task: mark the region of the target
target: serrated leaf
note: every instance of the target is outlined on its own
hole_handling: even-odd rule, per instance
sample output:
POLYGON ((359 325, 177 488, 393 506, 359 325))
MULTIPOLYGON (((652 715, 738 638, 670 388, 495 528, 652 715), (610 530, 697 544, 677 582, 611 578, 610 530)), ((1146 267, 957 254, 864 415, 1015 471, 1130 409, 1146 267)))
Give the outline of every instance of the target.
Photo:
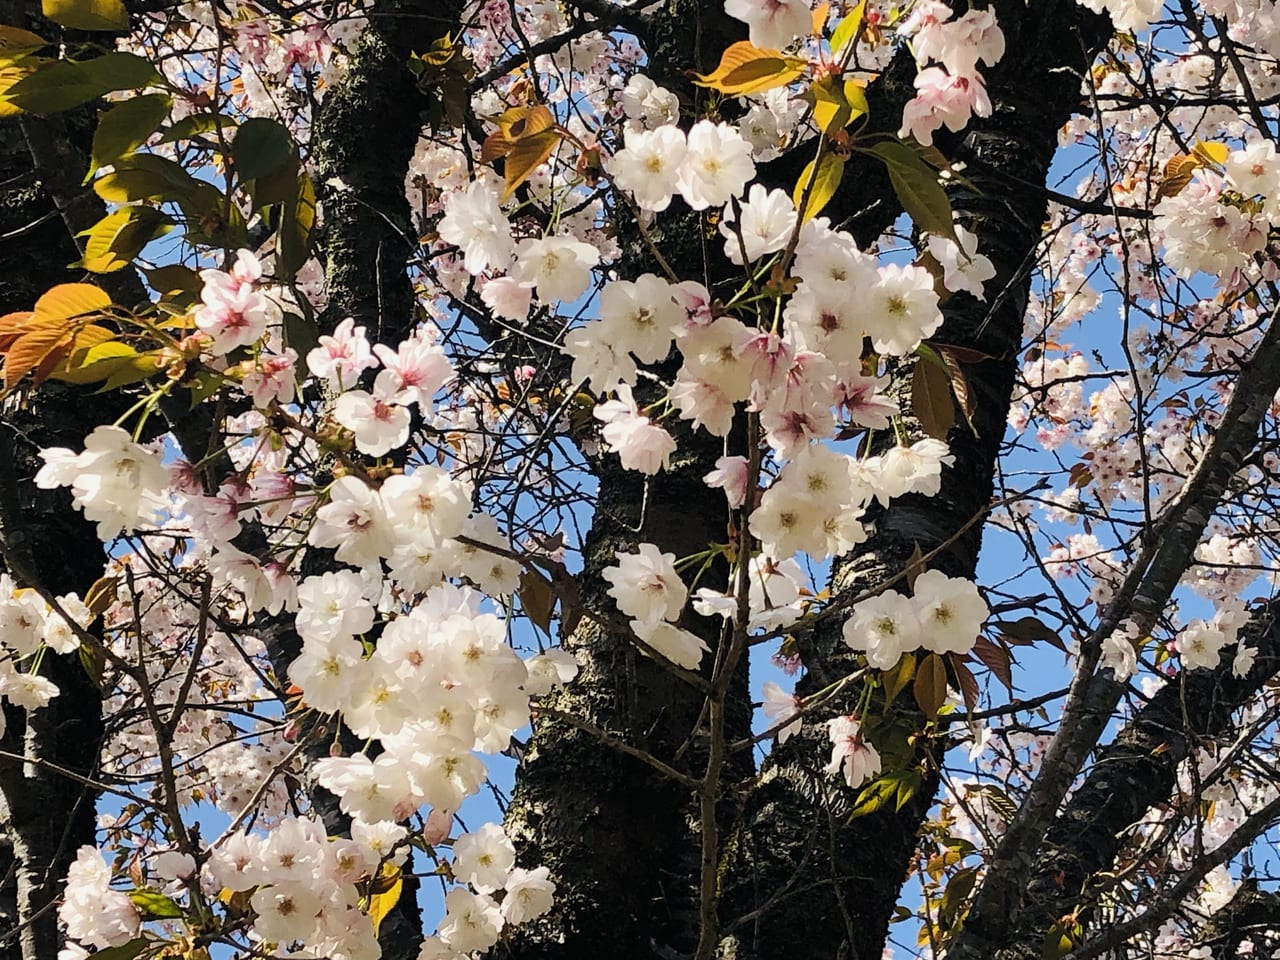
POLYGON ((378 932, 381 923, 397 903, 403 890, 403 881, 400 870, 391 864, 383 864, 381 874, 374 882, 378 892, 372 892, 369 897, 368 914, 371 919, 375 936, 378 932))
POLYGON ((937 719, 938 713, 946 699, 946 676, 943 661, 937 654, 929 653, 919 663, 913 683, 913 690, 916 701, 922 712, 930 719, 937 719))
POLYGON ((127 31, 130 26, 129 16, 122 0, 42 0, 42 10, 45 17, 63 26, 76 30, 122 32, 127 31))
POLYGON ((173 220, 153 207, 131 206, 122 208, 108 215, 83 235, 87 237, 84 256, 80 264, 86 270, 96 273, 110 273, 128 266, 149 242, 172 228, 173 220))
POLYGON ((952 394, 959 406, 971 431, 976 437, 977 433, 973 420, 976 409, 976 402, 968 381, 956 356, 945 347, 939 346, 937 350, 946 366, 952 394))
POLYGON ((60 329, 40 328, 20 336, 9 346, 4 355, 4 386, 6 391, 12 390, 26 375, 36 370, 60 345, 64 344, 67 336, 66 332, 60 329))
POLYGON ((532 622, 545 633, 549 634, 552 617, 555 605, 555 596, 550 582, 535 570, 526 569, 521 573, 518 594, 524 611, 532 622))
POLYGON ((711 88, 727 95, 741 95, 762 92, 792 83, 803 75, 808 63, 800 58, 787 56, 778 51, 756 47, 748 41, 738 41, 725 50, 716 69, 707 75, 695 74, 697 85, 711 88))
POLYGON ((842 19, 833 32, 830 42, 833 57, 838 57, 840 53, 856 36, 861 26, 865 12, 866 0, 861 1, 842 19))
POLYGON ((955 231, 951 204, 934 171, 914 149, 899 141, 882 141, 871 148, 870 152, 885 163, 894 190, 904 209, 921 230, 935 235, 947 237, 958 243, 955 231))
POLYGON ((945 439, 955 421, 955 408, 952 401, 950 377, 946 368, 921 357, 916 363, 912 374, 911 393, 911 410, 928 436, 938 439, 945 439))
POLYGON ((160 365, 160 351, 151 351, 132 358, 122 358, 105 383, 97 392, 106 392, 147 379, 162 369, 160 365))
POLYGON ((909 590, 914 591, 916 580, 925 571, 926 567, 923 553, 918 542, 914 542, 912 551, 906 562, 904 569, 904 577, 909 590))
POLYGON ((151 919, 176 919, 184 916, 184 910, 173 899, 158 891, 146 888, 128 891, 128 896, 134 904, 145 916, 151 919))
POLYGON ((540 132, 517 140, 506 157, 504 170, 505 187, 502 199, 507 200, 522 183, 532 175, 536 168, 549 158, 560 140, 560 134, 554 129, 540 132))
POLYGON ((169 114, 173 100, 166 94, 150 94, 132 98, 117 104, 101 114, 93 138, 90 177, 92 172, 134 151, 145 143, 169 114))
POLYGON ((58 284, 42 295, 36 302, 33 313, 33 318, 36 322, 70 320, 80 317, 96 315, 100 313, 111 305, 111 298, 105 291, 93 284, 85 283, 58 284))
POLYGON ((293 139, 286 128, 276 121, 256 116, 247 120, 238 128, 231 146, 231 152, 236 172, 242 181, 253 180, 273 173, 294 159, 295 147, 293 139))
POLYGON ((845 160, 832 152, 827 152, 818 160, 815 174, 815 164, 812 160, 803 170, 793 191, 793 202, 800 213, 800 219, 802 223, 818 215, 835 194, 843 176, 845 160))

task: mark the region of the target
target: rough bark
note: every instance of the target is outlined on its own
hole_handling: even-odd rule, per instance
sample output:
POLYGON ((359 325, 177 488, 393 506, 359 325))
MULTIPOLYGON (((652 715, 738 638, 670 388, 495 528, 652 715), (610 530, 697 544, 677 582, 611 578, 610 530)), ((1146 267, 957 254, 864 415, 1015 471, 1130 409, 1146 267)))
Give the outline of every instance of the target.
POLYGON ((996 955, 1002 960, 1026 960, 1040 956, 1049 929, 1058 918, 1078 911, 1086 922, 1096 888, 1090 880, 1111 869, 1127 841, 1129 830, 1154 806, 1171 799, 1179 766, 1194 749, 1231 732, 1236 712, 1280 672, 1280 606, 1274 602, 1258 612, 1239 642, 1258 648, 1253 668, 1243 677, 1236 677, 1232 668, 1236 647, 1228 647, 1215 669, 1186 671, 1158 691, 1136 714, 1111 744, 1101 750, 1089 775, 1059 813, 1035 859, 1036 868, 1025 891, 1025 906, 1012 941, 996 955))
MULTIPOLYGON (((1000 292, 984 304, 960 294, 945 304, 945 323, 934 339, 976 350, 993 358, 964 369, 977 405, 974 434, 961 424, 947 438, 956 459, 937 497, 905 497, 870 517, 875 533, 856 555, 839 561, 832 581, 835 591, 865 591, 900 573, 917 545, 925 554, 954 539, 931 565, 953 575, 972 576, 977 562, 981 523, 956 538, 956 533, 986 509, 1015 374, 1032 258, 1040 240, 1047 204, 1042 185, 1054 154, 1058 128, 1080 107, 1080 79, 1107 35, 1100 20, 1067 1, 1027 8, 1018 3, 995 4, 1010 50, 987 83, 995 109, 992 118, 974 123, 960 143, 943 151, 966 164, 965 175, 976 190, 961 186, 951 191, 954 209, 999 271, 987 289, 1000 292)), ((924 773, 922 788, 899 812, 885 810, 846 823, 855 794, 822 772, 830 751, 824 724, 807 720, 801 733, 773 752, 746 802, 730 856, 729 893, 740 920, 725 917, 739 943, 739 956, 776 957, 800 942, 812 957, 877 958, 882 952, 893 907, 916 844, 916 833, 936 790, 936 748, 922 743, 917 759, 924 773)), ((854 669, 854 660, 833 624, 800 645, 807 673, 796 692, 809 696, 854 669)), ((823 709, 824 716, 852 712, 862 689, 852 685, 823 709)), ((918 728, 922 718, 898 701, 895 722, 918 728)))
POLYGON ((404 182, 422 127, 426 101, 408 67, 411 53, 425 53, 436 40, 459 27, 460 0, 442 0, 429 6, 406 1, 377 3, 357 44, 347 74, 327 93, 317 119, 311 148, 317 172, 316 181, 323 208, 323 252, 329 301, 321 326, 330 328, 349 315, 368 327, 370 341, 396 344, 413 329, 414 295, 406 265, 416 246, 404 182))
MULTIPOLYGON (((35 572, 41 583, 56 594, 85 591, 102 573, 105 556, 93 526, 72 508, 68 491, 37 491, 31 481, 41 462, 36 454, 41 447, 79 446, 84 435, 115 412, 110 402, 85 403, 87 391, 53 384, 33 397, 14 396, 0 408, 0 536, 5 553, 35 572)), ((0 956, 7 960, 44 960, 56 956, 60 943, 53 903, 77 847, 95 842, 95 793, 43 766, 0 759, 0 825, 7 843, 0 859, 0 956)), ((5 243, 5 272, 0 278, 0 314, 29 308, 52 285, 77 279, 65 266, 77 258, 77 250, 44 185, 44 172, 34 167, 26 138, 17 121, 0 123, 0 234, 11 235, 5 243)), ((7 729, 0 741, 0 751, 45 761, 88 778, 96 771, 102 731, 101 696, 75 656, 46 655, 40 671, 60 687, 60 696, 33 715, 11 707, 6 710, 7 729)))

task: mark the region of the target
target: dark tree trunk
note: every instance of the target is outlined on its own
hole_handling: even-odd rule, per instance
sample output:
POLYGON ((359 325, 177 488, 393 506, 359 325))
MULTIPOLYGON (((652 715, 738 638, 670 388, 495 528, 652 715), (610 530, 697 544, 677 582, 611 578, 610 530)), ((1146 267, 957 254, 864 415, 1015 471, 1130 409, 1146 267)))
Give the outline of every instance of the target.
MULTIPOLYGON (((11 707, 6 710, 7 729, 0 741, 4 753, 44 761, 48 766, 0 758, 0 826, 5 838, 0 857, 0 954, 4 960, 49 960, 61 945, 53 906, 70 862, 81 845, 94 843, 97 792, 52 770, 56 766, 86 779, 95 777, 103 727, 100 693, 75 656, 45 655, 40 672, 59 686, 60 694, 46 707, 31 714, 11 707)), ((8 571, 22 584, 29 573, 54 594, 83 593, 102 575, 105 556, 93 525, 72 508, 69 491, 37 491, 31 480, 41 464, 37 450, 58 445, 79 449, 86 434, 118 413, 115 403, 98 398, 86 403, 87 390, 51 383, 35 395, 16 394, 0 405, 0 546, 18 569, 8 571)), ((4 234, 4 270, 0 278, 0 315, 29 308, 51 286, 80 279, 66 268, 79 254, 45 187, 45 170, 37 169, 20 123, 12 120, 0 123, 0 234, 4 234)))
MULTIPOLYGON (((870 515, 876 529, 868 542, 836 565, 832 594, 869 590, 902 572, 916 547, 927 554, 952 540, 931 565, 951 575, 972 577, 977 563, 982 524, 973 522, 988 506, 1015 375, 1033 261, 1048 206, 1043 184, 1057 146, 1057 130, 1080 106, 1081 78, 1108 35, 1101 20, 1068 1, 1027 7, 1017 2, 995 5, 1008 43, 1006 58, 987 75, 994 116, 973 123, 961 142, 941 145, 948 158, 966 164, 964 174, 975 189, 957 187, 950 192, 957 218, 979 236, 979 249, 998 269, 986 304, 962 294, 947 301, 937 341, 974 349, 992 358, 964 368, 977 409, 973 433, 961 423, 947 437, 956 463, 944 471, 941 494, 934 497, 907 496, 870 515)), ((921 742, 915 755, 924 775, 921 787, 901 810, 886 809, 849 822, 855 793, 823 771, 831 750, 821 718, 853 711, 863 690, 854 684, 824 706, 819 722, 806 721, 802 732, 772 752, 748 798, 730 851, 729 894, 738 918, 724 914, 743 956, 774 958, 801 943, 810 957, 867 959, 881 956, 894 906, 917 844, 917 832, 937 789, 938 746, 921 742)), ((800 645, 806 673, 796 690, 802 697, 813 694, 855 669, 855 657, 842 642, 838 623, 831 623, 800 645)), ((907 694, 895 704, 896 724, 920 730, 922 722, 907 694)), ((894 378, 904 395, 909 363, 894 378)))

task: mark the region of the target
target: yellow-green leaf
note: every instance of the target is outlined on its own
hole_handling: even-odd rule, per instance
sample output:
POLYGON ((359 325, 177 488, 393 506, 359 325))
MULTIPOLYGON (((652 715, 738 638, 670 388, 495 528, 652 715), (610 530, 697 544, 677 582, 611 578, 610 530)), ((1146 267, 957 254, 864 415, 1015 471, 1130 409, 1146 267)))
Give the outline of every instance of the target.
POLYGON ((129 897, 144 915, 151 919, 170 919, 179 918, 184 915, 181 907, 171 898, 158 891, 147 889, 136 889, 128 892, 129 897))
POLYGON ((136 97, 113 106, 101 115, 93 139, 90 178, 93 171, 131 153, 146 142, 168 115, 172 104, 171 97, 165 94, 150 94, 136 97))
POLYGON ((83 601, 86 607, 95 617, 104 613, 116 600, 119 577, 109 576, 100 578, 92 584, 86 593, 83 601))
POLYGON ((523 137, 515 142, 506 157, 505 168, 505 188, 502 200, 508 199, 520 185, 532 175, 536 168, 550 157, 560 140, 560 135, 556 130, 552 129, 523 137))
POLYGON ((712 73, 704 75, 696 74, 698 85, 711 88, 727 95, 742 95, 761 92, 792 83, 804 74, 808 63, 800 58, 787 56, 778 51, 756 47, 748 41, 738 41, 725 50, 718 66, 712 73))
POLYGON ((803 169, 793 192, 793 201, 800 214, 801 223, 807 221, 820 213, 835 194, 843 175, 845 162, 843 158, 831 152, 826 152, 816 164, 812 161, 803 169))
POLYGON ((918 666, 914 681, 914 693, 916 701, 922 711, 931 719, 936 719, 939 711, 945 701, 947 684, 944 663, 937 654, 930 653, 921 660, 918 666))
POLYGON ((78 350, 69 357, 60 368, 50 374, 51 379, 82 385, 105 381, 131 364, 140 355, 136 349, 119 341, 112 340, 92 345, 84 350, 78 350))
POLYGON ((401 895, 403 888, 403 882, 399 868, 390 864, 384 864, 380 875, 373 883, 378 892, 371 892, 369 899, 368 913, 376 936, 381 923, 395 906, 401 895))
POLYGON ((123 208, 108 215, 82 235, 87 237, 84 256, 80 264, 86 270, 96 273, 114 272, 127 266, 151 240, 172 228, 173 220, 152 207, 132 206, 123 208))
POLYGON ((208 184, 196 180, 179 164, 167 158, 147 153, 135 153, 129 156, 118 158, 113 164, 113 171, 97 179, 93 185, 95 192, 105 201, 113 203, 129 203, 141 200, 179 200, 204 186, 212 189, 208 184))
POLYGON ((144 88, 159 78, 153 65, 137 55, 121 52, 112 52, 84 61, 63 60, 50 62, 20 79, 5 91, 4 97, 13 106, 32 113, 49 114, 69 109, 113 91, 144 88))
POLYGON ((294 141, 286 128, 276 121, 265 118, 252 118, 247 120, 238 128, 231 149, 236 171, 241 180, 249 180, 275 173, 294 158, 294 141))
POLYGON ((129 17, 122 0, 43 0, 42 9, 45 17, 63 26, 76 30, 121 32, 130 29, 129 17))
POLYGON ((830 42, 833 55, 838 57, 840 53, 856 36, 861 26, 865 12, 866 0, 860 0, 853 10, 842 19, 833 32, 830 42))

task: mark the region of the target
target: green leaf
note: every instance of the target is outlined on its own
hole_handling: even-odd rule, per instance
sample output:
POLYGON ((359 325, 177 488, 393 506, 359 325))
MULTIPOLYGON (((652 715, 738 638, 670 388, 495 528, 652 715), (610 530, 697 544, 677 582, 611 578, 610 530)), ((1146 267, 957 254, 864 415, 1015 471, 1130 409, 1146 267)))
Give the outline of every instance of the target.
POLYGON ((865 12, 866 0, 860 0, 853 10, 842 19, 833 32, 830 42, 833 57, 837 57, 847 44, 854 39, 861 25, 865 12))
POLYGON ((146 60, 133 54, 113 52, 93 59, 78 62, 67 60, 55 61, 13 84, 5 94, 5 99, 21 109, 38 114, 48 114, 67 110, 113 91, 143 88, 160 78, 153 66, 146 60))
POLYGON ((177 121, 165 130, 158 142, 162 144, 198 137, 218 129, 237 126, 238 122, 235 118, 221 114, 192 114, 177 121))
POLYGON ((133 960, 151 945, 151 941, 144 938, 137 938, 122 945, 93 952, 90 956, 99 960, 133 960))
POLYGON ((305 357, 310 350, 317 346, 320 332, 316 324, 293 312, 286 312, 283 317, 283 329, 285 345, 292 348, 301 357, 305 357))
POLYGON ((184 911, 173 899, 157 891, 150 889, 136 889, 128 892, 129 897, 138 908, 150 919, 172 919, 184 917, 184 911))
POLYGON ((294 141, 286 129, 278 122, 264 118, 250 118, 239 127, 231 146, 232 159, 237 173, 242 181, 253 180, 273 173, 294 158, 294 141))
POLYGON ((115 105, 101 115, 93 139, 90 177, 93 171, 133 152, 147 141, 168 115, 172 105, 172 98, 166 94, 150 94, 136 97, 115 105))
POLYGON ((955 409, 951 394, 951 380, 947 367, 922 357, 916 363, 912 374, 911 393, 911 410, 928 436, 944 440, 955 421, 955 409))
POLYGON ((929 233, 956 240, 951 204, 938 180, 936 172, 910 147, 896 140, 881 142, 870 148, 870 152, 885 163, 894 190, 904 209, 920 229, 929 233))
POLYGON ((87 236, 84 256, 79 265, 90 272, 99 273, 113 272, 128 266, 131 262, 151 240, 170 230, 174 223, 169 217, 154 208, 141 206, 129 206, 111 213, 80 236, 87 236))
POLYGON ((818 162, 815 175, 815 164, 812 160, 803 170, 793 192, 793 201, 800 214, 801 223, 805 222, 817 215, 824 208, 834 195, 841 181, 844 170, 844 159, 832 152, 826 152, 818 162))
POLYGON ((297 179, 295 197, 284 205, 277 231, 277 264, 278 272, 283 280, 290 281, 310 256, 310 244, 316 216, 317 203, 313 184, 309 176, 303 173, 297 179))
POLYGON ((143 270, 148 283, 163 299, 183 305, 192 305, 198 300, 203 283, 198 273, 189 267, 177 264, 143 270))
POLYGON ((14 26, 0 24, 0 66, 9 66, 17 63, 36 51, 50 45, 48 40, 28 31, 14 26))
POLYGON ((130 26, 129 17, 122 0, 42 0, 42 12, 45 17, 63 26, 76 30, 122 32, 127 31, 130 26))

